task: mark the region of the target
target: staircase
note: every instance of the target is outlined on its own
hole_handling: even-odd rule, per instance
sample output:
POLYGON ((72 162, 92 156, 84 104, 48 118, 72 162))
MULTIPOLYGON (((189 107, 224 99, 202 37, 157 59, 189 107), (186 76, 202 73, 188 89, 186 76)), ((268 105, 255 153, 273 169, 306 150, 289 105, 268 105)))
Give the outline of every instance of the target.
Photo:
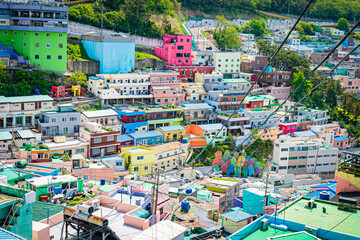
POLYGON ((9 213, 6 218, 4 223, 3 228, 7 230, 12 231, 12 227, 17 224, 17 220, 19 216, 20 210, 20 208, 24 205, 21 201, 19 202, 15 201, 10 210, 9 213))

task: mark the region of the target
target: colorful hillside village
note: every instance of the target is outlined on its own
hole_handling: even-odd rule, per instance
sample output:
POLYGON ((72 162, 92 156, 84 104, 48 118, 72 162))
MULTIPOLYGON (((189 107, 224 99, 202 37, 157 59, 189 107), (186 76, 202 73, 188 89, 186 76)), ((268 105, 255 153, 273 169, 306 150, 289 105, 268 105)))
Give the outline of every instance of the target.
MULTIPOLYGON (((163 33, 163 25, 158 39, 138 35, 130 24, 128 33, 111 31, 109 22, 129 14, 120 8, 115 11, 100 7, 103 2, 81 1, 19 1, 0 2, 0 50, 1 76, 8 81, 4 84, 0 81, 0 90, 12 86, 11 80, 20 76, 44 73, 48 87, 32 89, 30 95, 6 91, 0 97, 0 239, 33 240, 93 239, 138 240, 153 239, 200 240, 204 239, 241 240, 323 239, 328 240, 360 240, 360 157, 359 142, 360 84, 359 31, 350 35, 330 21, 321 21, 309 26, 313 34, 305 34, 306 28, 297 28, 290 34, 291 26, 298 23, 289 17, 280 20, 272 13, 273 19, 264 20, 264 33, 258 36, 245 31, 252 22, 248 19, 217 20, 213 19, 181 18, 180 33, 163 33), (315 80, 326 79, 329 87, 320 88, 314 95, 305 95, 314 88, 312 83, 302 89, 302 93, 294 96, 302 73, 301 61, 307 61, 307 70, 316 72, 315 80), (220 23, 225 29, 234 29, 239 46, 222 48, 215 36, 220 23), (272 48, 284 42, 282 57, 291 59, 271 61, 272 48), (76 23, 79 14, 87 9, 76 10, 82 3, 96 11, 80 18, 89 22, 76 23), (70 52, 78 48, 80 56, 70 58, 70 52), (318 66, 325 59, 324 66, 318 66), (339 43, 338 49, 331 51, 339 43)), ((20 84, 31 84, 29 79, 20 84)))

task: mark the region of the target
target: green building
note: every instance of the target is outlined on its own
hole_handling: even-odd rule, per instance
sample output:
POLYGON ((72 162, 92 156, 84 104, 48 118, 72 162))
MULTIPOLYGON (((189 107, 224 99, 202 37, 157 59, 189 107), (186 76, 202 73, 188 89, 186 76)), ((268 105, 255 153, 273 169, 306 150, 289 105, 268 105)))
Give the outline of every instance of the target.
POLYGON ((33 65, 48 70, 62 72, 66 72, 67 60, 67 37, 68 15, 68 7, 57 7, 41 5, 8 4, 0 4, 0 23, 2 21, 0 33, 0 42, 6 46, 13 46, 15 51, 21 55, 33 65))
POLYGON ((32 213, 33 215, 32 205, 28 203, 33 197, 33 192, 29 191, 2 185, 0 185, 0 200, 1 198, 0 207, 0 221, 6 223, 2 227, 6 230, 16 234, 26 239, 32 239, 32 213))

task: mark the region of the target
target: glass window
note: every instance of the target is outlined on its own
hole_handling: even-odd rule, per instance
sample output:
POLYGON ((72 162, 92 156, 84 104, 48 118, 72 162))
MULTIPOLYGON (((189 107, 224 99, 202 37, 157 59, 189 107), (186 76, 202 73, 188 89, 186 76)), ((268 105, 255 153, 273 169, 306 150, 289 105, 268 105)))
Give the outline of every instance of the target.
POLYGON ((39 47, 39 43, 35 43, 35 47, 39 47))
POLYGON ((100 143, 101 142, 101 138, 99 137, 95 138, 94 139, 94 143, 100 143))
POLYGON ((39 33, 37 32, 35 32, 35 36, 38 37, 39 35, 39 33))
POLYGON ((114 136, 108 136, 107 139, 107 141, 114 141, 114 136))
POLYGON ((109 152, 113 152, 115 150, 114 146, 110 146, 108 147, 107 148, 108 153, 109 152))

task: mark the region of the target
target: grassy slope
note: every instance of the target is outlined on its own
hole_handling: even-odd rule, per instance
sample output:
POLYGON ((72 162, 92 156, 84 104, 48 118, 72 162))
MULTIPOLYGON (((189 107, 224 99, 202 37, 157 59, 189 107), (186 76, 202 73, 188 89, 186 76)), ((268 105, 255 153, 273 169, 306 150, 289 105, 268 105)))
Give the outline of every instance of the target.
POLYGON ((76 60, 89 61, 93 61, 88 55, 86 51, 83 47, 81 43, 79 44, 73 44, 68 42, 67 44, 68 60, 73 60, 78 61, 76 60))
POLYGON ((160 58, 154 55, 142 52, 135 52, 135 59, 140 59, 149 58, 153 58, 157 60, 161 60, 160 58))

